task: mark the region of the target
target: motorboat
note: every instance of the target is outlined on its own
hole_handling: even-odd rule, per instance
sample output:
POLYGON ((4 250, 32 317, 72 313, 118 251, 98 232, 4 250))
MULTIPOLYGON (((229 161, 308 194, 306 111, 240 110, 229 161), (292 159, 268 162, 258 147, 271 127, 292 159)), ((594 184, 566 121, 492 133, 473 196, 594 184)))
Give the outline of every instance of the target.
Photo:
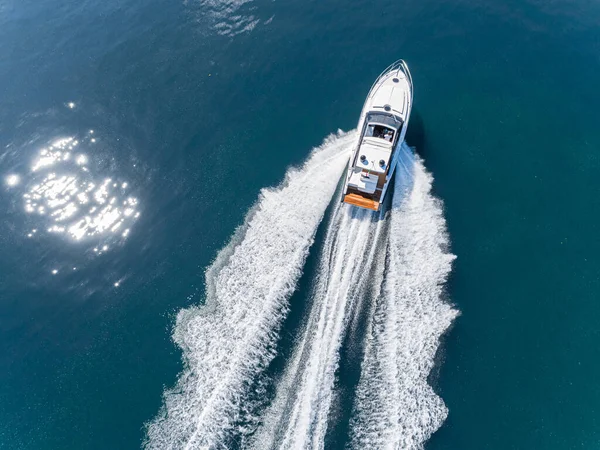
POLYGON ((413 101, 413 87, 411 75, 405 61, 399 60, 391 65, 381 73, 372 86, 365 101, 358 123, 358 137, 351 154, 342 195, 342 202, 358 207, 376 211, 380 210, 392 178, 400 153, 399 149, 404 141, 413 101))

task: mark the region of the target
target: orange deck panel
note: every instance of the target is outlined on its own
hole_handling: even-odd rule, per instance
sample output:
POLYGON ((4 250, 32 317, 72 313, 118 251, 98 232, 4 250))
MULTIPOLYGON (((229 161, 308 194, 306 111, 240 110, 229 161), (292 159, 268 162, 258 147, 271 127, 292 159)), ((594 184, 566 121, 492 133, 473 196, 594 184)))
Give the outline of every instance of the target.
POLYGON ((379 202, 373 200, 367 199, 359 195, 355 194, 348 194, 344 196, 343 201, 349 204, 372 210, 377 211, 379 207, 379 202))

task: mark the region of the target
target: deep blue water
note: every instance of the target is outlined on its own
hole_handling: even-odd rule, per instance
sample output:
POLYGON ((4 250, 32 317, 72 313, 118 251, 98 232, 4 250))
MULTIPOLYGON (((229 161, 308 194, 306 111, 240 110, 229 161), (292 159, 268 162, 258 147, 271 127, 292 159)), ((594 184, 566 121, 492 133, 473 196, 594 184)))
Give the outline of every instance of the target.
MULTIPOLYGON (((2 179, 0 249, 0 447, 10 449, 136 448, 146 439, 146 425, 159 413, 165 388, 176 386, 183 355, 171 338, 177 312, 205 299, 205 271, 244 219, 263 187, 279 184, 289 166, 301 164, 329 133, 354 128, 368 88, 382 69, 400 57, 408 61, 415 82, 415 104, 408 134, 434 178, 434 194, 442 200, 455 263, 444 296, 462 312, 444 338, 430 382, 449 409, 448 418, 427 444, 428 449, 596 448, 600 434, 597 411, 600 406, 598 335, 598 225, 600 5, 585 0, 565 1, 356 2, 174 1, 0 1, 0 175, 2 179), (50 214, 54 182, 65 174, 96 187, 110 179, 82 239, 77 240, 67 231, 47 230, 58 223, 50 214), (123 225, 113 231, 100 211, 114 197, 123 225), (52 165, 33 169, 44 148, 54 154, 52 165), (57 140, 71 137, 79 142, 65 161, 70 143, 48 150, 57 140)), ((300 331, 331 210, 327 212, 300 279, 270 373, 280 374, 300 331)), ((346 446, 352 397, 361 357, 345 349, 337 381, 341 394, 326 443, 331 449, 346 446)), ((86 220, 78 189, 79 210, 62 224, 86 220)))

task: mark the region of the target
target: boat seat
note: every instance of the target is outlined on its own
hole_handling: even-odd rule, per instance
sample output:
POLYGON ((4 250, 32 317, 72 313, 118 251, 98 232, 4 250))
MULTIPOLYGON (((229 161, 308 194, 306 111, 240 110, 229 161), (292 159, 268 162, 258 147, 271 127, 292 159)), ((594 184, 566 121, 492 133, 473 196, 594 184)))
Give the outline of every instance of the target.
POLYGON ((365 172, 357 171, 352 174, 348 182, 348 186, 368 194, 373 194, 376 190, 379 179, 378 175, 370 174, 365 175, 365 172))

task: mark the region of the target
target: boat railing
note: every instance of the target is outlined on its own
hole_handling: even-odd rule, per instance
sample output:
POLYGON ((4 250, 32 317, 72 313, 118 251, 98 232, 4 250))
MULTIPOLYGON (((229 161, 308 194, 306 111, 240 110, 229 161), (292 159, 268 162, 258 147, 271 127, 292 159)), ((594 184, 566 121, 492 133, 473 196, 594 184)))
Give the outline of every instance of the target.
POLYGON ((391 72, 395 72, 397 73, 401 71, 405 76, 408 80, 411 93, 411 100, 413 95, 413 86, 412 77, 410 72, 406 63, 402 58, 393 63, 389 66, 380 74, 371 87, 371 88, 367 97, 371 97, 373 90, 382 78, 387 75, 391 72))

